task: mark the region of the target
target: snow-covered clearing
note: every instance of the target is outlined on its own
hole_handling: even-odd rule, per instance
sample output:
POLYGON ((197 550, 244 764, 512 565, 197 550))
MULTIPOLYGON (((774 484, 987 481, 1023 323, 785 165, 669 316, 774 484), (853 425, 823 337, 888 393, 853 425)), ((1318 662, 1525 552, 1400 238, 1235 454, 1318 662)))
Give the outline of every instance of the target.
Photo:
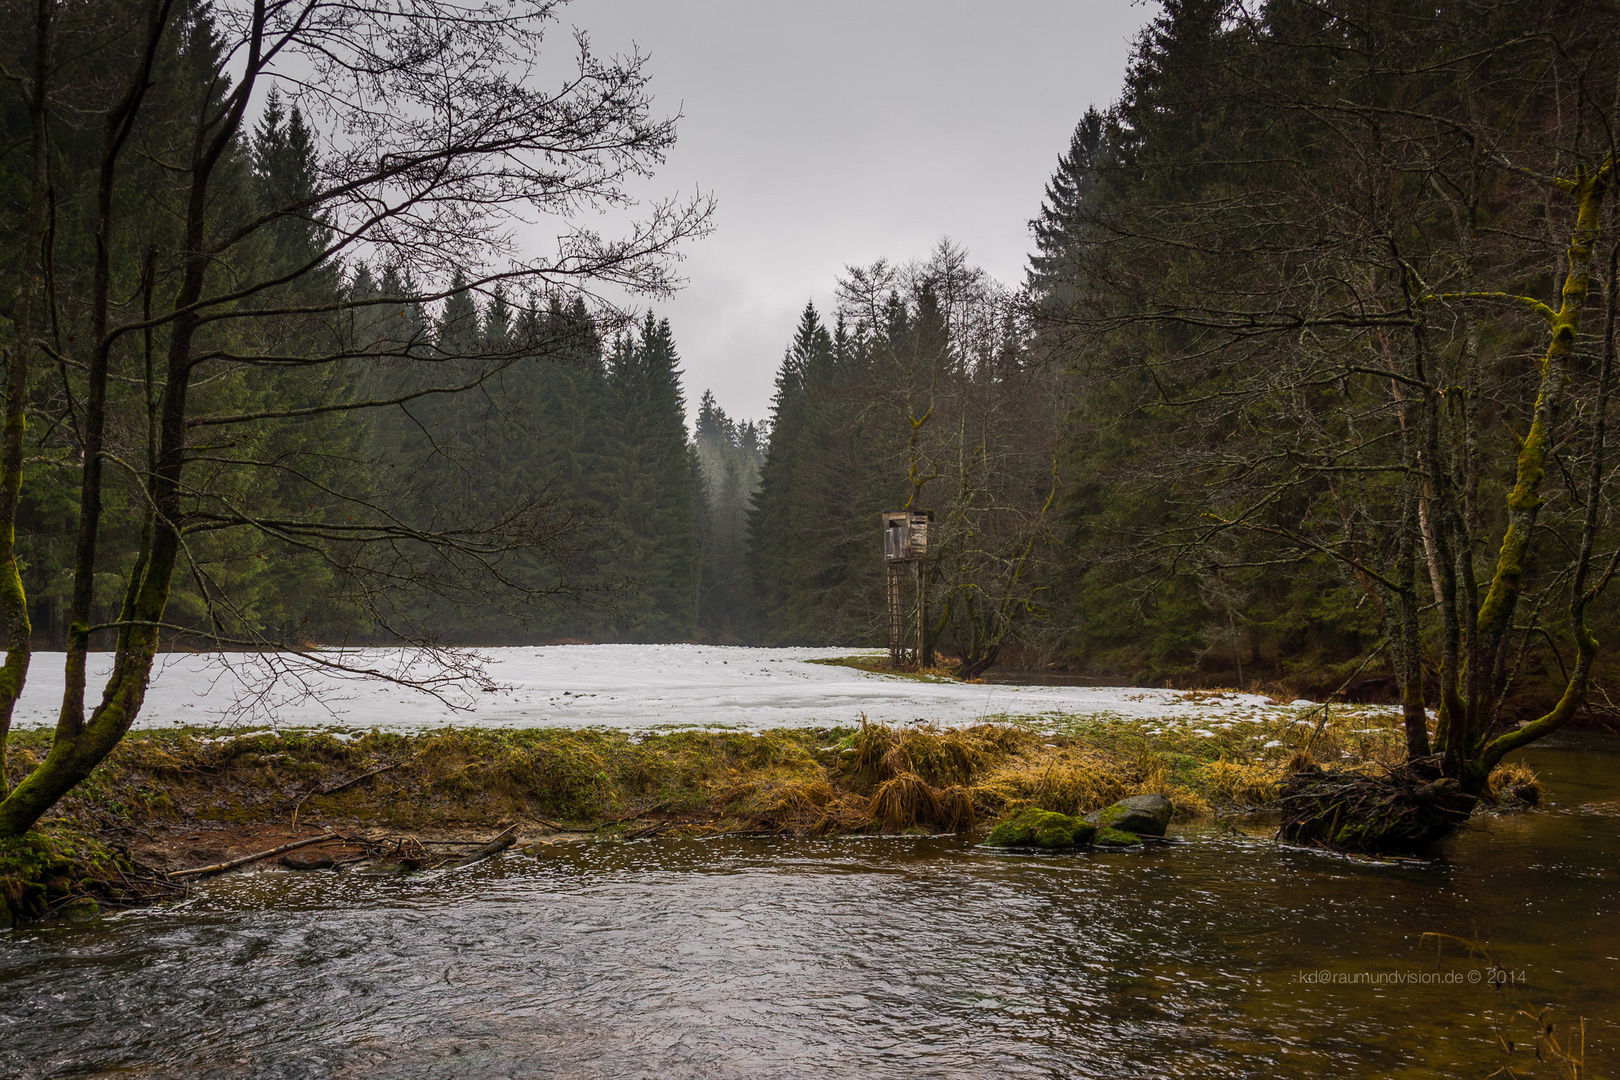
MULTIPOLYGON (((857 723, 860 718, 899 725, 920 720, 953 727, 1003 717, 1108 716, 1180 727, 1199 734, 1244 721, 1283 721, 1301 714, 1307 701, 1274 707, 1258 695, 1186 693, 1161 689, 983 685, 923 681, 806 661, 861 654, 861 650, 794 648, 776 649, 681 645, 569 645, 481 649, 494 690, 478 690, 464 683, 447 689, 444 700, 387 682, 306 672, 303 679, 268 680, 265 661, 251 654, 167 654, 160 657, 138 728, 264 723, 279 727, 415 730, 445 726, 662 728, 694 726, 751 729, 857 723)), ((54 725, 63 685, 63 654, 36 653, 16 718, 18 726, 54 725)), ((346 663, 396 669, 402 655, 395 652, 341 653, 346 663)), ((91 701, 99 700, 99 683, 110 668, 110 653, 92 654, 91 701)))

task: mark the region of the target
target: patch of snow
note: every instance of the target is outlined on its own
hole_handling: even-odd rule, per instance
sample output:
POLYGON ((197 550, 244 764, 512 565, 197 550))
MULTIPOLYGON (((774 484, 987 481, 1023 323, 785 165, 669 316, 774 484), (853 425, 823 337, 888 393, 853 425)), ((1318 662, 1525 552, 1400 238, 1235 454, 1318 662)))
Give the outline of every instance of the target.
MULTIPOLYGON (((1176 726, 1215 721, 1281 719, 1289 714, 1258 695, 1232 694, 1211 718, 1211 704, 1179 700, 1176 691, 1141 688, 1004 685, 922 681, 806 661, 880 653, 848 648, 771 648, 672 645, 573 645, 480 649, 493 689, 462 682, 442 687, 441 698, 379 680, 305 669, 298 679, 272 678, 276 664, 254 654, 171 653, 160 656, 137 728, 265 724, 279 727, 420 730, 449 725, 495 727, 606 727, 640 730, 670 726, 756 730, 779 727, 858 724, 861 718, 895 725, 923 721, 958 727, 999 717, 1102 716, 1176 726)), ((63 688, 63 653, 35 653, 14 721, 20 727, 54 726, 63 688)), ((350 664, 398 672, 423 671, 420 657, 398 651, 374 650, 326 654, 350 664)), ((111 666, 111 653, 90 656, 92 703, 111 666)), ((1214 737, 1205 727, 1194 733, 1214 737)))

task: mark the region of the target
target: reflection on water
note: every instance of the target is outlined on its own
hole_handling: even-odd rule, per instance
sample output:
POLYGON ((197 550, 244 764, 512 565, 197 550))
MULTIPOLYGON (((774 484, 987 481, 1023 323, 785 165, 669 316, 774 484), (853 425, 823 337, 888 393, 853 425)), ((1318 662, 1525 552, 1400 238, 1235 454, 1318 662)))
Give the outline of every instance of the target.
POLYGON ((1533 753, 1556 805, 1541 813, 1483 820, 1430 865, 1370 865, 1283 849, 1260 836, 1207 831, 1188 844, 1137 853, 1032 858, 991 854, 954 840, 662 841, 561 846, 537 860, 512 854, 465 872, 381 880, 350 874, 248 873, 215 881, 186 907, 0 936, 0 1076, 505 1077, 1482 1076, 1500 1065, 1488 1016, 1517 1001, 1587 1018, 1587 1066, 1593 1076, 1620 1073, 1620 866, 1620 826, 1613 745, 1588 742, 1533 753), (1486 941, 1499 966, 1528 979, 1518 993, 1467 980, 1487 962, 1421 945, 1425 930, 1486 941))

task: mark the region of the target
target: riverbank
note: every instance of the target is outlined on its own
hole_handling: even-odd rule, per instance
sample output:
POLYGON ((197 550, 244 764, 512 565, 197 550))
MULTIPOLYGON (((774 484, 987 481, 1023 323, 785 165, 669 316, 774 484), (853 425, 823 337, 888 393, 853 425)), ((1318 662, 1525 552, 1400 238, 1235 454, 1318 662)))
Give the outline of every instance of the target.
MULTIPOLYGON (((787 728, 761 732, 448 728, 428 733, 178 729, 137 731, 41 825, 45 834, 88 839, 127 860, 126 892, 100 884, 80 898, 105 904, 140 900, 163 875, 226 862, 302 840, 325 837, 313 860, 421 867, 443 862, 505 830, 519 844, 586 838, 619 839, 657 836, 914 834, 971 833, 1025 807, 1082 815, 1134 794, 1164 793, 1180 822, 1268 810, 1288 769, 1305 760, 1371 769, 1399 759, 1399 732, 1382 711, 1316 708, 1277 722, 1218 720, 1200 728, 1109 716, 1072 717, 1045 725, 984 724, 963 728, 869 724, 851 728, 787 728)), ((49 747, 46 733, 24 730, 11 735, 11 780, 15 784, 49 747)), ((64 871, 49 910, 73 906, 75 876, 64 871)))
MULTIPOLYGON (((90 833, 136 841, 143 835, 171 831, 309 826, 479 833, 515 820, 536 834, 566 828, 625 834, 652 828, 689 834, 738 833, 806 834, 963 830, 1030 804, 1067 813, 1092 811, 1126 795, 1150 791, 1168 793, 1181 820, 1222 812, 1245 812, 1269 805, 1287 760, 1296 752, 1372 764, 1394 752, 1389 733, 1346 711, 1323 723, 1241 724, 1192 731, 1112 718, 1076 718, 1054 729, 995 723, 955 729, 927 727, 788 728, 762 732, 698 731, 640 734, 614 730, 448 728, 425 734, 311 731, 148 730, 131 733, 109 760, 58 807, 58 815, 90 833)), ((11 778, 14 783, 46 752, 48 734, 24 731, 11 735, 11 778)))

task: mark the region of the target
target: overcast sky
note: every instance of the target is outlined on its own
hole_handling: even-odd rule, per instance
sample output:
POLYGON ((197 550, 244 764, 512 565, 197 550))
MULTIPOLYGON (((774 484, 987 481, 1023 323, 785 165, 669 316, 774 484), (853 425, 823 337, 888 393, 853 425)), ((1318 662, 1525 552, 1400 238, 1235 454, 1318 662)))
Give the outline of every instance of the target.
POLYGON ((637 45, 647 55, 657 106, 682 113, 677 144, 653 189, 664 194, 702 190, 719 201, 715 233, 687 248, 685 289, 654 309, 669 317, 683 361, 689 407, 709 388, 734 419, 767 416, 776 368, 806 299, 825 312, 844 265, 923 257, 945 235, 966 247, 972 260, 1009 285, 1020 282, 1030 243, 1027 222, 1037 213, 1045 184, 1084 109, 1116 98, 1131 42, 1158 7, 1136 0, 574 0, 561 19, 589 32, 597 53, 624 52, 637 45))

